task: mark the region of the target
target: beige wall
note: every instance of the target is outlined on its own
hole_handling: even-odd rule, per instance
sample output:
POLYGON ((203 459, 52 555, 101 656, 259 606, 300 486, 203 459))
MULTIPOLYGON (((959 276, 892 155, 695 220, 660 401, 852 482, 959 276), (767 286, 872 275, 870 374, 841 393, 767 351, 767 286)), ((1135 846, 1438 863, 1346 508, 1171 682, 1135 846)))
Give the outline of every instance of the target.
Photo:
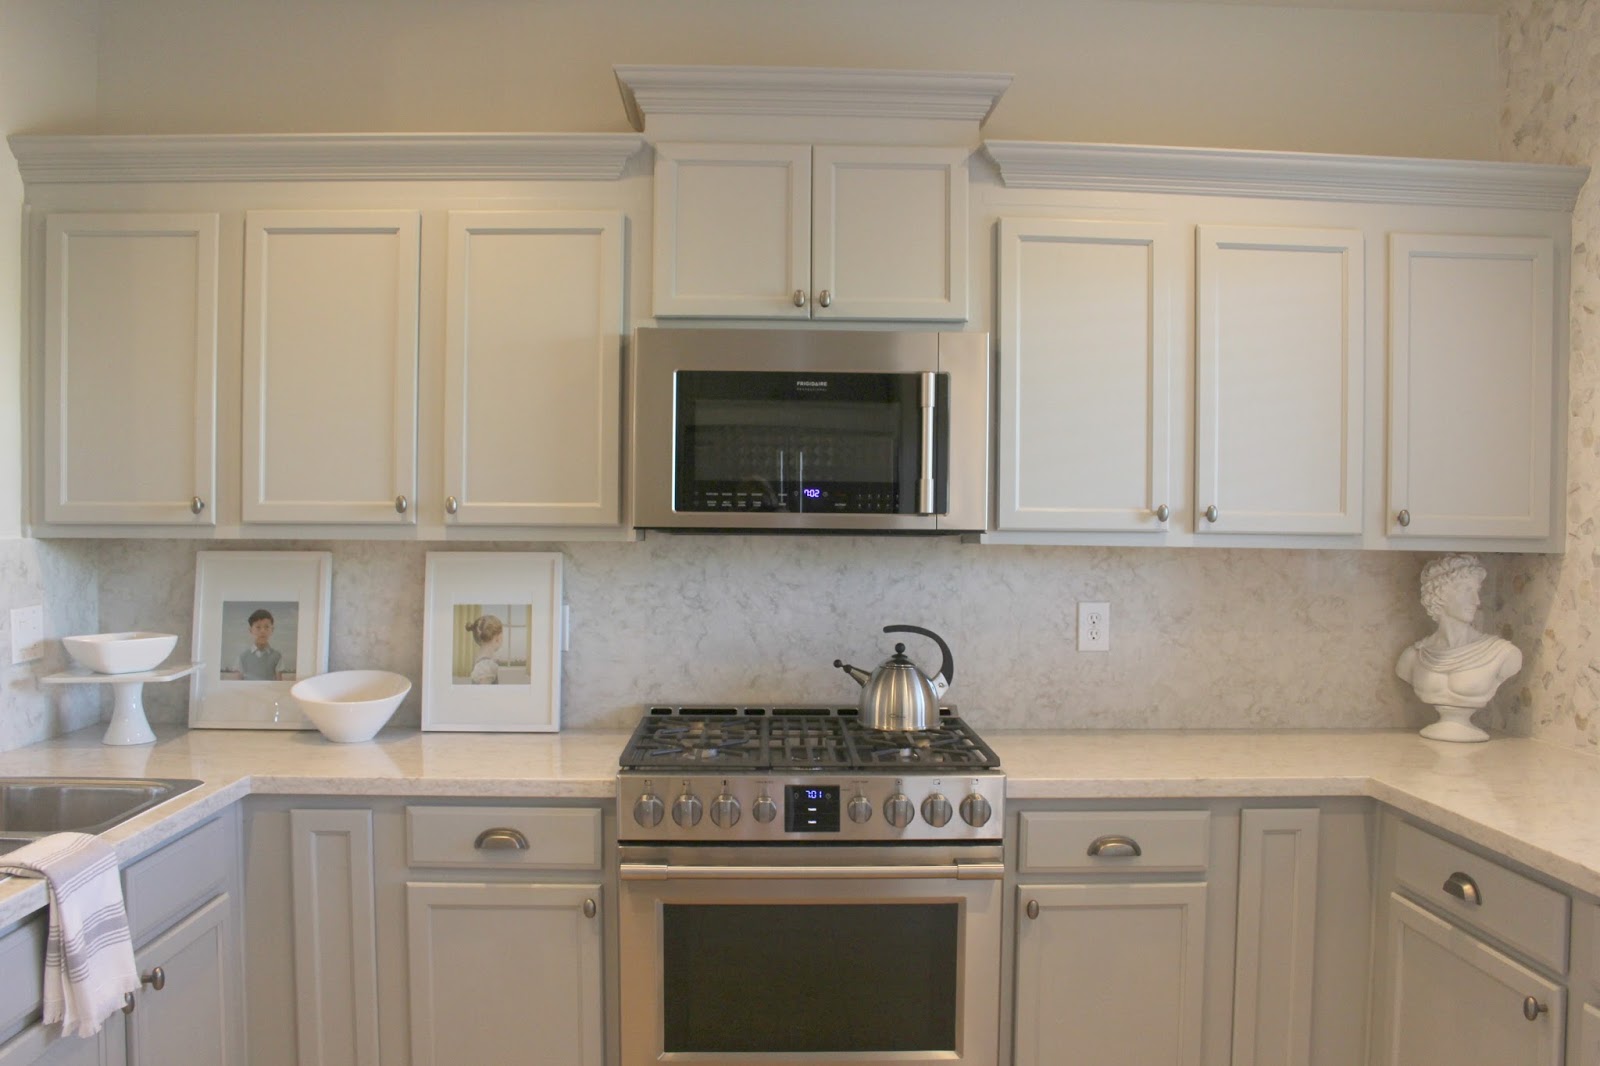
POLYGON ((1121 142, 1492 159, 1499 105, 1493 16, 1305 7, 1112 0, 343 0, 108 0, 104 8, 99 120, 108 132, 379 131, 617 131, 626 125, 611 66, 618 63, 739 64, 999 71, 1017 76, 984 132, 994 138, 1121 142))
MULTIPOLYGON (((1528 653, 1514 703, 1516 714, 1507 724, 1518 731, 1591 750, 1600 750, 1600 484, 1600 394, 1600 326, 1594 319, 1600 304, 1600 183, 1592 177, 1580 195, 1573 222, 1571 373, 1567 552, 1562 556, 1519 559, 1506 571, 1505 590, 1514 609, 1509 635, 1528 653)), ((1513 0, 1502 24, 1502 62, 1506 75, 1505 107, 1500 136, 1505 157, 1521 161, 1587 165, 1600 172, 1600 6, 1580 0, 1513 0)))

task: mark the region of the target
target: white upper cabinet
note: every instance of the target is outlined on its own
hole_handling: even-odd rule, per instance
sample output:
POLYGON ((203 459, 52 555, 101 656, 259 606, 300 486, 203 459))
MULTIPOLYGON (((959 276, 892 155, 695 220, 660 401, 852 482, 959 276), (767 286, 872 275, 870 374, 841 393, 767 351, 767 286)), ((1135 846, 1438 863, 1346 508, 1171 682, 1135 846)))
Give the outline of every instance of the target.
POLYGON ((1551 528, 1552 438, 1555 299, 1554 242, 1548 238, 1395 234, 1390 238, 1389 491, 1386 533, 1392 537, 1547 537, 1551 528))
POLYGON ((1000 398, 998 529, 1005 530, 1098 530, 1161 533, 1171 516, 1173 312, 1184 252, 1182 229, 1165 224, 1010 218, 1000 220, 999 291, 996 319, 1000 398))
POLYGON ((242 517, 245 522, 410 524, 414 522, 419 248, 419 213, 405 210, 253 211, 247 213, 243 350, 242 517))
POLYGON ((1362 528, 1362 460, 1364 329, 1363 241, 1360 231, 1203 225, 1197 231, 1195 522, 1196 533, 1359 534, 1362 528))
POLYGON ((621 364, 624 225, 620 212, 460 211, 449 213, 444 428, 446 522, 462 525, 617 525, 620 521, 621 364))
POLYGON ((658 317, 693 316, 758 318, 964 321, 968 315, 966 148, 832 147, 787 144, 665 143, 656 145, 653 314, 658 317))
POLYGON ((218 216, 214 213, 61 213, 49 215, 45 227, 43 520, 64 525, 114 523, 210 527, 215 523, 218 248, 218 216))

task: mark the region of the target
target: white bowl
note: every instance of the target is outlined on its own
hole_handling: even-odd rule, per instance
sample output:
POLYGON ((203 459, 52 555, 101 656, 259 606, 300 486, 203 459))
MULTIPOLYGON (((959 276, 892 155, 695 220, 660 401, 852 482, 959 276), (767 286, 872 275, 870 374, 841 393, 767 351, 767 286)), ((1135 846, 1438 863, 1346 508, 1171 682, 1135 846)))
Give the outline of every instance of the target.
POLYGON ((73 660, 89 670, 104 674, 122 674, 152 670, 168 657, 178 639, 177 635, 151 632, 122 632, 62 637, 62 643, 73 660))
POLYGON ((328 740, 338 742, 357 742, 370 740, 388 720, 411 688, 411 682, 402 675, 382 670, 348 670, 317 675, 298 682, 291 688, 290 693, 302 710, 328 740))

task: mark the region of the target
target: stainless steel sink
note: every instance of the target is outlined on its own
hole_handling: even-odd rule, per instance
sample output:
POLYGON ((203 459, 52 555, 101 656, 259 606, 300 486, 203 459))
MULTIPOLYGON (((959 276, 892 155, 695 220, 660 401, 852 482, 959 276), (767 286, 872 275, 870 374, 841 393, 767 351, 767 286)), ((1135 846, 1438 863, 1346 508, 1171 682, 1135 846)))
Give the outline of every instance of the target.
POLYGON ((198 785, 202 782, 192 780, 101 778, 0 778, 0 854, 24 843, 56 832, 100 833, 198 785))

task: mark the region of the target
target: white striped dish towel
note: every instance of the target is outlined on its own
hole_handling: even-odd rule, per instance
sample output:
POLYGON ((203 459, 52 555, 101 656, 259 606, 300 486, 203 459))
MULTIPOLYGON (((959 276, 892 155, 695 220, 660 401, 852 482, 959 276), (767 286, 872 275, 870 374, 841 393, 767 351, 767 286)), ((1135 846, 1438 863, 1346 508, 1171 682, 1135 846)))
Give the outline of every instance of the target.
POLYGON ((123 1007, 125 994, 139 990, 140 983, 133 955, 115 850, 93 835, 58 832, 0 857, 0 873, 46 879, 49 891, 49 914, 43 985, 43 1022, 61 1022, 64 1033, 90 1036, 99 1031, 106 1019, 123 1007))

